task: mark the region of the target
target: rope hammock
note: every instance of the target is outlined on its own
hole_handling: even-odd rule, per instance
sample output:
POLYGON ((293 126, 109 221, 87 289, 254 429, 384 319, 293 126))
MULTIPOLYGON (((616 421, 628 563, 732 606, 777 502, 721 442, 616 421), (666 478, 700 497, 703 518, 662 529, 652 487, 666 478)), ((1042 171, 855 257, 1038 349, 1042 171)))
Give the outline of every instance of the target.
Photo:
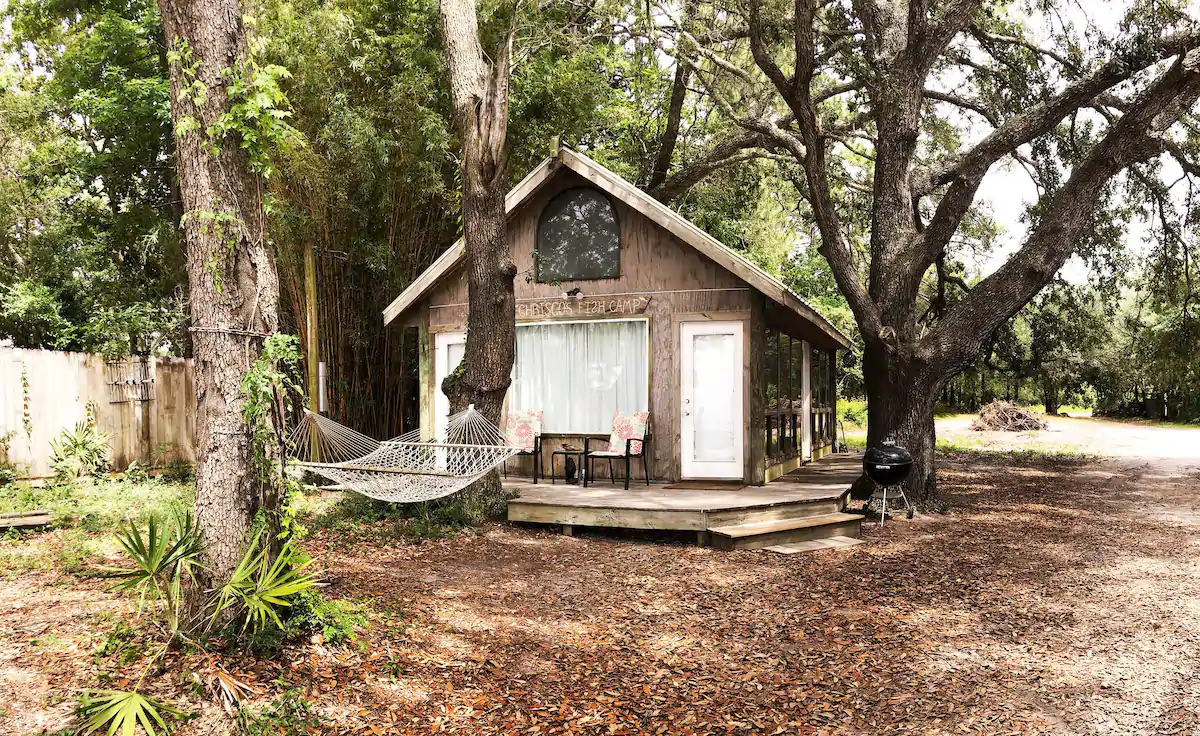
POLYGON ((444 497, 463 489, 521 450, 508 444, 497 428, 472 406, 449 417, 444 442, 422 441, 420 429, 389 440, 377 441, 309 410, 288 439, 290 453, 297 461, 296 466, 322 476, 363 495, 386 502, 413 503, 444 497))

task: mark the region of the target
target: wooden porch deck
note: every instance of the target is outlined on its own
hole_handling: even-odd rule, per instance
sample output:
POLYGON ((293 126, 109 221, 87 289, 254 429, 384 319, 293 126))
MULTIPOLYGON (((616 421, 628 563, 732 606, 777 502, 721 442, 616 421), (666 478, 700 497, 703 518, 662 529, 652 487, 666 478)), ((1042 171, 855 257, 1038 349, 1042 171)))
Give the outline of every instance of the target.
POLYGON ((697 532, 697 542, 725 548, 753 548, 835 537, 857 537, 861 516, 842 513, 849 487, 861 472, 861 454, 833 454, 806 465, 763 486, 749 486, 734 490, 715 485, 709 490, 694 482, 690 489, 671 489, 666 484, 634 485, 626 492, 622 485, 606 483, 591 484, 586 488, 577 485, 537 483, 510 477, 504 484, 519 495, 508 502, 508 520, 561 525, 568 534, 574 526, 688 531, 697 532))

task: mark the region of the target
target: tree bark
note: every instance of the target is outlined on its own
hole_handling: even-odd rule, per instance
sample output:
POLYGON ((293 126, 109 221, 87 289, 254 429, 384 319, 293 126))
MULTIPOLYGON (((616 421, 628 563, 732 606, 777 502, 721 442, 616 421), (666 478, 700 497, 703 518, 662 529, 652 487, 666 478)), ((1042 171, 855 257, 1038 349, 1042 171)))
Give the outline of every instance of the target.
POLYGON ((1057 383, 1051 378, 1044 376, 1042 378, 1042 387, 1043 401, 1045 414, 1052 416, 1058 416, 1060 407, 1060 392, 1057 383))
POLYGON ((934 411, 937 397, 947 379, 946 370, 924 364, 919 358, 878 355, 886 349, 881 345, 868 343, 864 350, 864 383, 868 397, 868 447, 876 447, 886 442, 904 447, 913 455, 914 466, 906 484, 914 502, 928 502, 936 496, 936 487, 934 454, 936 442, 934 411))
MULTIPOLYGON (((250 363, 262 356, 263 336, 278 329, 278 279, 265 234, 266 220, 262 205, 263 186, 237 142, 228 141, 215 153, 203 133, 228 107, 226 73, 246 58, 247 48, 239 0, 159 0, 168 47, 182 58, 170 65, 172 116, 176 131, 176 157, 183 202, 197 402, 196 520, 205 538, 205 566, 189 595, 191 613, 199 613, 207 590, 226 581, 239 560, 251 525, 260 509, 276 510, 280 501, 256 464, 252 430, 242 416, 241 381, 250 363), (206 94, 198 100, 187 91, 197 80, 207 86, 206 94), (185 121, 194 121, 197 126, 180 126, 185 121)), ((277 459, 278 448, 267 448, 267 459, 277 459)))
MULTIPOLYGON (((472 406, 498 427, 515 359, 516 334, 514 280, 517 270, 511 259, 506 229, 505 184, 507 144, 509 62, 513 36, 511 29, 491 64, 486 60, 480 42, 475 0, 441 0, 439 6, 446 65, 452 94, 454 124, 461 143, 463 234, 468 280, 468 329, 462 367, 440 387, 449 398, 452 413, 472 406)), ((472 509, 481 516, 503 511, 503 494, 497 470, 466 491, 472 509)))

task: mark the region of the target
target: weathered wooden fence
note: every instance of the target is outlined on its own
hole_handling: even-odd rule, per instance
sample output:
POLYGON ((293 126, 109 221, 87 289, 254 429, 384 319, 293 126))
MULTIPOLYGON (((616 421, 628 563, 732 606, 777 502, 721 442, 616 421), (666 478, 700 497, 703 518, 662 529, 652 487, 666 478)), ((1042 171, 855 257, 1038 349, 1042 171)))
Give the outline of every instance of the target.
POLYGON ((195 395, 192 359, 175 358, 135 358, 111 362, 99 355, 0 347, 0 436, 13 432, 8 457, 25 476, 40 477, 52 475, 50 441, 66 429, 86 420, 89 404, 96 415, 98 427, 111 436, 109 443, 114 468, 123 469, 135 460, 144 463, 194 459, 195 435, 195 395))

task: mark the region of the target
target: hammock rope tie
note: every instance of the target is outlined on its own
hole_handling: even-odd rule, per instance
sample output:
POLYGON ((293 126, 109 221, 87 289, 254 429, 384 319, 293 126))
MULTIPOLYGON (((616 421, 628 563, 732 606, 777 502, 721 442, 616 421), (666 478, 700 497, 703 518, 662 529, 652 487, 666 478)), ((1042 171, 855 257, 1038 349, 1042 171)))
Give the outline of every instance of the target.
POLYGON ((296 465, 368 497, 389 502, 412 503, 444 497, 463 489, 520 451, 508 443, 498 429, 472 406, 449 417, 443 442, 422 440, 420 429, 380 442, 316 413, 307 410, 288 440, 289 454, 297 460, 296 465))

